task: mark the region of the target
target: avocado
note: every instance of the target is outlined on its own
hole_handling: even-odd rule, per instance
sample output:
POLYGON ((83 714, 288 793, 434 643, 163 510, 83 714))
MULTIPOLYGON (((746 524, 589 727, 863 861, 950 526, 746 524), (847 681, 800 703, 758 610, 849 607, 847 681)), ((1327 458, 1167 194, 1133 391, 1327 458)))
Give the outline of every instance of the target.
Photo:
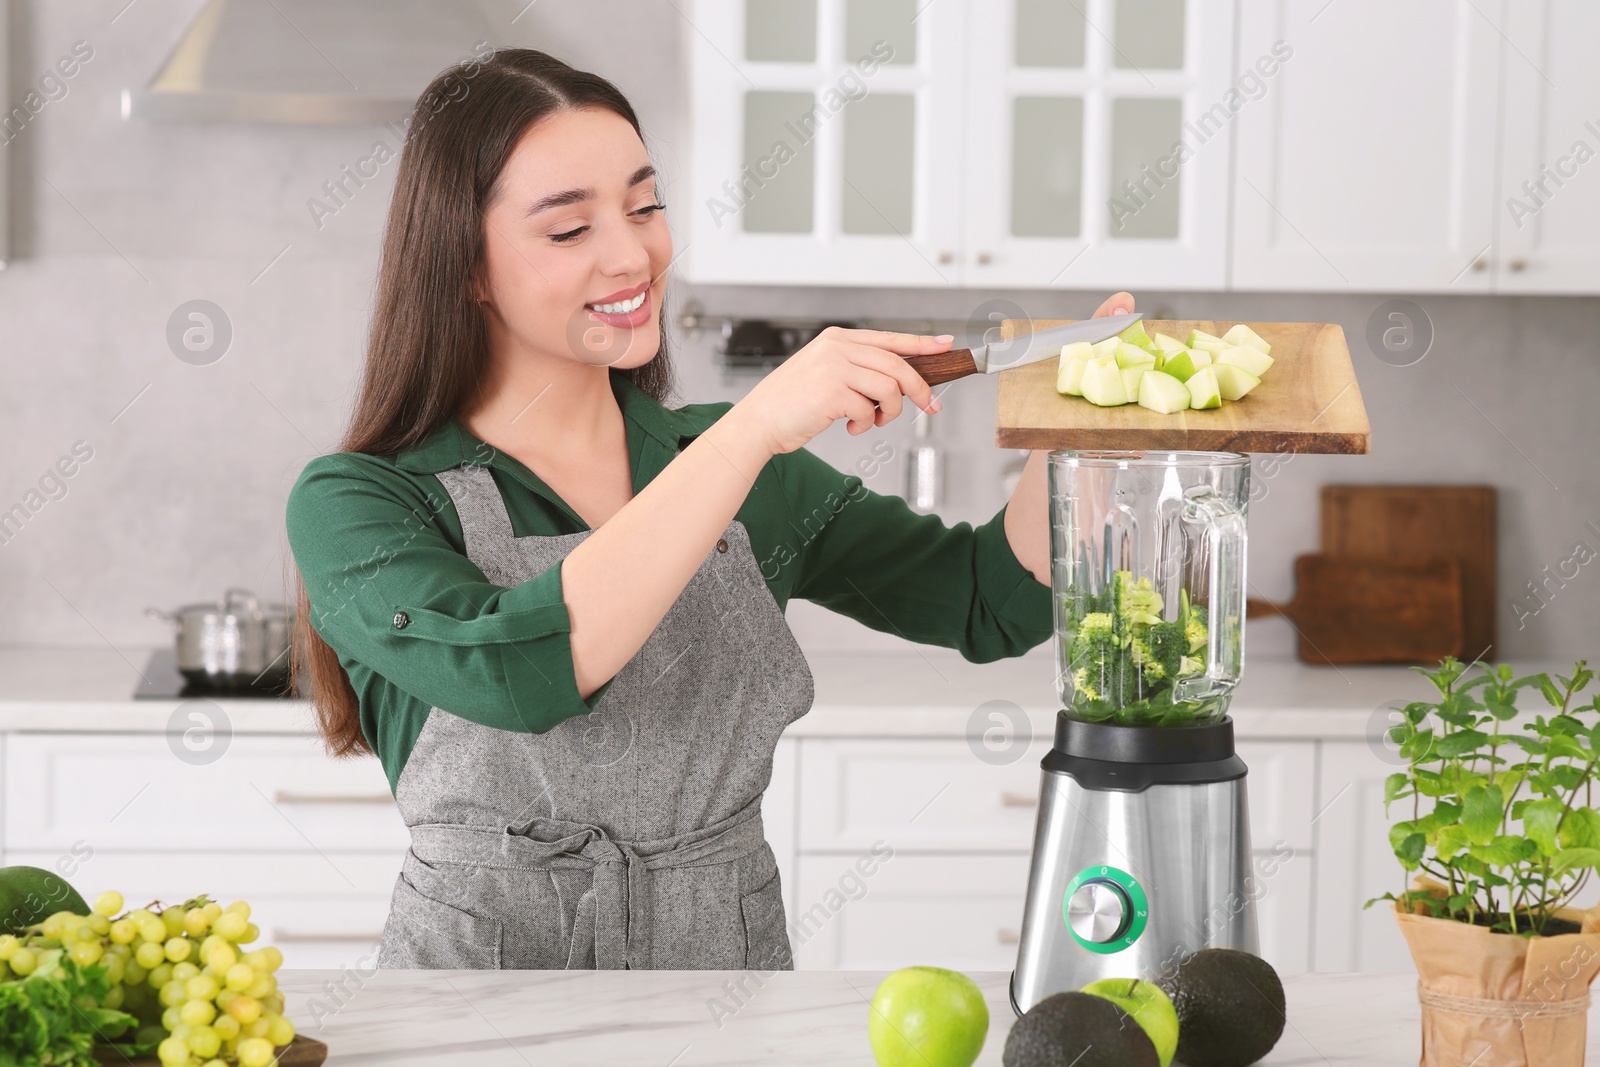
POLYGON ((1074 1067, 1159 1067, 1160 1060, 1153 1042, 1134 1018, 1108 999, 1083 992, 1063 992, 1046 997, 1023 1015, 1012 1027, 1006 1039, 1002 1059, 1003 1067, 1059 1067, 1070 1064, 1074 1067))
POLYGON ((59 911, 67 911, 81 915, 89 914, 89 906, 70 884, 54 872, 30 866, 9 866, 0 869, 0 933, 17 933, 59 911))
POLYGON ((1189 1067, 1245 1067, 1263 1058, 1278 1042, 1286 1023, 1286 1005, 1282 982, 1271 966, 1255 955, 1234 949, 1208 948, 1183 958, 1172 975, 1163 976, 1156 981, 1172 1002, 1180 1019, 1176 1059, 1189 1067))

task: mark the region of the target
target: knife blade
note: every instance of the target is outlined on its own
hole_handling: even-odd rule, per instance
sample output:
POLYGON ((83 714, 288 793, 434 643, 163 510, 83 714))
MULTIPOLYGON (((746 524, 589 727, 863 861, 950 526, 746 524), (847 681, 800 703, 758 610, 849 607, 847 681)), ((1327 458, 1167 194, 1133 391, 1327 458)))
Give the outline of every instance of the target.
POLYGON ((1142 312, 1094 318, 1047 328, 1005 340, 929 355, 903 357, 927 383, 935 385, 979 373, 991 373, 1058 356, 1062 345, 1080 341, 1097 342, 1116 335, 1142 318, 1142 312))

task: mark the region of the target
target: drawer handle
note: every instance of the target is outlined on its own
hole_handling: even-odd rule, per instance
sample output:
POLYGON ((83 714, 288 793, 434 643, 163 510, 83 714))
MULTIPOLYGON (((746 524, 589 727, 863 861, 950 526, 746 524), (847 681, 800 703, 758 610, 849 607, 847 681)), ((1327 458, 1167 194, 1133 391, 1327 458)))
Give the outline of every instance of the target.
POLYGON ((318 804, 343 805, 391 805, 395 802, 390 794, 323 794, 301 793, 283 790, 275 790, 272 799, 275 804, 305 805, 318 804))
POLYGON ((270 943, 352 943, 375 944, 381 941, 382 933, 314 933, 285 930, 274 930, 270 943))
POLYGON ((1017 944, 1020 939, 1017 931, 1009 929, 1001 929, 997 931, 997 941, 1001 944, 1017 944))
POLYGON ((1002 805, 1006 807, 1025 808, 1032 808, 1037 806, 1037 797, 1032 795, 1009 792, 1003 792, 1001 796, 1002 805))

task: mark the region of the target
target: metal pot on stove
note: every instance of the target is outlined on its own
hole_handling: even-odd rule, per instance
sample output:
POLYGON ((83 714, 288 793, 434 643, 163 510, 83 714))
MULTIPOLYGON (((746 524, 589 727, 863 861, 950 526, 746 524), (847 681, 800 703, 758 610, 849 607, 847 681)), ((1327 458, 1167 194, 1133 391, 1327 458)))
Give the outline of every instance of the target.
POLYGON ((276 687, 288 683, 288 653, 291 623, 283 603, 261 602, 251 590, 230 587, 218 601, 186 605, 171 612, 151 607, 146 610, 147 616, 170 623, 174 628, 176 661, 179 671, 189 680, 218 688, 276 687))

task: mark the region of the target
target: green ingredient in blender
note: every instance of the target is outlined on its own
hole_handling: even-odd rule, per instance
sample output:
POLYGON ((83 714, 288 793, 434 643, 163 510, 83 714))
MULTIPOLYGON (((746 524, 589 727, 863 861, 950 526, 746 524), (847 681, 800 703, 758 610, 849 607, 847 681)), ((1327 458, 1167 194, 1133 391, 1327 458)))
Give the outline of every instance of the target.
POLYGON ((1074 588, 1066 594, 1067 622, 1065 637, 1074 693, 1071 713, 1081 720, 1110 722, 1120 725, 1180 725, 1206 721, 1215 708, 1215 700, 1173 700, 1173 686, 1180 680, 1205 673, 1204 657, 1193 655, 1206 647, 1208 635, 1205 607, 1190 604, 1186 591, 1180 594, 1180 608, 1175 620, 1162 619, 1163 601, 1147 577, 1135 580, 1128 570, 1119 570, 1101 594, 1090 594, 1074 588))

